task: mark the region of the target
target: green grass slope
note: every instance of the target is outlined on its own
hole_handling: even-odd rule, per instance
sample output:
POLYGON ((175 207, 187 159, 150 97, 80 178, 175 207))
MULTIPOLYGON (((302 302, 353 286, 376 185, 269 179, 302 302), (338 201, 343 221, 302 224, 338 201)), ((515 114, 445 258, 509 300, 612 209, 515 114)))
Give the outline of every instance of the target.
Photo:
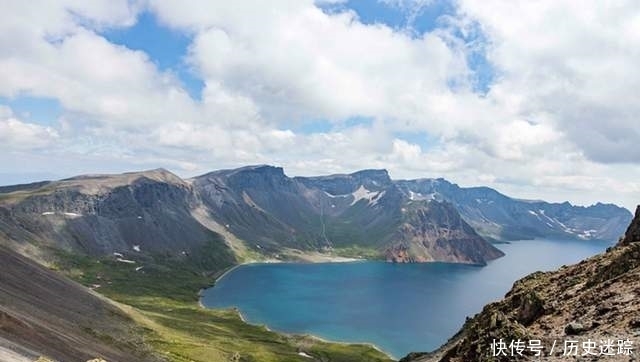
MULTIPOLYGON (((202 262, 194 264, 193 257, 180 258, 158 255, 142 257, 133 264, 121 263, 110 257, 99 259, 68 253, 57 252, 56 268, 63 273, 117 302, 144 330, 145 341, 158 353, 171 361, 181 362, 192 361, 275 361, 390 361, 389 357, 369 345, 354 345, 325 342, 310 336, 293 336, 270 331, 263 326, 245 324, 236 310, 212 310, 203 308, 199 305, 198 290, 212 284, 215 274, 212 270, 220 271, 229 265, 202 262)), ((206 249, 198 257, 205 261, 206 249)))

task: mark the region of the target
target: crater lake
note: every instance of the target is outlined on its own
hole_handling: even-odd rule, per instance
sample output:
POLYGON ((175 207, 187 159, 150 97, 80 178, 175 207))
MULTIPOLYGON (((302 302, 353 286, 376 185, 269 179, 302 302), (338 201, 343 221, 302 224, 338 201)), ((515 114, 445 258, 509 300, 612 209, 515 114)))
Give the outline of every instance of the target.
POLYGON ((516 280, 532 272, 553 270, 563 265, 570 264, 604 251, 612 242, 537 239, 497 245, 506 255, 482 267, 459 264, 435 263, 413 264, 395 264, 378 261, 364 261, 341 263, 300 264, 294 263, 247 264, 237 267, 219 279, 213 287, 202 292, 202 305, 211 308, 237 307, 248 323, 265 325, 275 331, 300 334, 311 334, 331 341, 372 343, 395 358, 400 358, 410 352, 434 350, 460 329, 466 318, 479 312, 485 304, 500 299, 511 287, 516 280))

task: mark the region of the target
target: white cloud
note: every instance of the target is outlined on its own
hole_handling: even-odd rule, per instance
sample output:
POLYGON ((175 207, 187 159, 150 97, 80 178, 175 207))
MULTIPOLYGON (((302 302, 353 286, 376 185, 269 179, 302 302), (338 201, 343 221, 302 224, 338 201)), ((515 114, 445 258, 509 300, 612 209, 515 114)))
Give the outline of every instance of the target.
POLYGON ((80 27, 73 34, 69 34, 57 42, 52 43, 40 38, 30 39, 30 48, 22 53, 11 56, 0 57, 0 95, 13 96, 26 93, 37 96, 56 98, 66 109, 103 122, 143 125, 159 121, 174 121, 179 115, 188 117, 194 106, 187 94, 170 74, 159 73, 144 53, 112 44, 96 34, 80 27))
MULTIPOLYGON (((9 2, 0 19, 0 97, 40 96, 58 99, 65 112, 53 126, 47 127, 20 120, 0 107, 0 138, 5 148, 21 151, 35 165, 73 169, 73 173, 91 171, 98 159, 109 169, 171 166, 189 174, 250 163, 275 163, 285 166, 289 174, 314 174, 351 171, 366 167, 389 168, 394 177, 446 177, 465 185, 488 184, 520 197, 568 199, 575 202, 614 201, 630 206, 640 195, 639 174, 624 163, 640 163, 639 103, 634 99, 640 80, 635 64, 640 64, 639 6, 632 2, 611 5, 594 2, 547 1, 529 2, 455 2, 459 13, 448 21, 451 27, 420 35, 378 24, 365 26, 352 11, 327 15, 311 0, 294 0, 225 2, 193 1, 186 4, 161 0, 146 2, 114 1, 9 2), (160 71, 147 54, 107 42, 98 29, 130 26, 145 5, 164 23, 193 37, 186 60, 205 84, 201 101, 191 99, 172 71, 160 71), (487 95, 474 93, 466 55, 481 46, 497 73, 487 95), (482 31, 487 44, 464 44, 452 31, 482 31), (319 132, 297 131, 308 120, 328 120, 333 128, 319 132), (40 154, 26 152, 33 147, 50 147, 57 160, 49 162, 40 154), (370 117, 372 123, 345 127, 345 118, 370 117), (424 143, 402 134, 428 134, 424 143)), ((390 5, 418 14, 430 1, 389 1, 390 5)), ((1 164, 14 168, 23 162, 5 156, 1 164)))
POLYGON ((291 120, 322 117, 337 120, 354 115, 396 117, 399 109, 407 109, 407 116, 415 117, 416 113, 425 111, 424 99, 430 95, 450 93, 447 82, 452 79, 464 77, 467 71, 462 53, 457 49, 451 49, 439 35, 430 33, 416 39, 382 25, 365 25, 359 22, 355 13, 347 12, 329 15, 314 6, 312 1, 297 1, 249 2, 251 12, 236 4, 203 2, 191 7, 185 7, 169 1, 155 1, 154 5, 161 18, 173 26, 188 29, 197 29, 190 55, 191 61, 202 74, 207 83, 214 82, 230 92, 243 94, 255 101, 263 116, 272 121, 291 120))
POLYGON ((4 106, 0 106, 0 149, 6 151, 25 150, 36 149, 50 146, 58 139, 59 135, 54 129, 36 124, 24 122, 14 117, 12 110, 4 106))
POLYGON ((640 17, 640 8, 635 0, 612 3, 593 1, 512 1, 508 2, 494 1, 482 2, 460 1, 460 9, 464 15, 479 23, 491 42, 488 48, 488 58, 500 74, 500 81, 493 86, 489 97, 502 97, 507 94, 516 95, 521 101, 516 112, 524 116, 543 112, 549 115, 550 126, 563 133, 592 160, 602 162, 640 162, 640 150, 635 146, 640 138, 640 123, 637 119, 640 109, 636 94, 640 84, 640 74, 635 70, 640 62, 640 37, 636 31, 640 17))

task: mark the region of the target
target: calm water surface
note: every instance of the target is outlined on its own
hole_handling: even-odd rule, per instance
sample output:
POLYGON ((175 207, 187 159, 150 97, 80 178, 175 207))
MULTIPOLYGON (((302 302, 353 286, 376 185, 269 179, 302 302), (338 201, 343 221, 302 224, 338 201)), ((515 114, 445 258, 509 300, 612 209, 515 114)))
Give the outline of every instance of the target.
POLYGON ((308 333, 336 341, 373 343, 397 359, 412 351, 428 351, 437 348, 458 330, 467 316, 473 316, 487 303, 501 298, 511 287, 514 281, 536 270, 552 270, 564 264, 570 264, 603 251, 613 243, 599 242, 539 240, 497 245, 507 255, 483 267, 449 264, 395 264, 380 262, 329 263, 317 264, 255 264, 240 266, 229 273, 213 287, 204 292, 202 301, 205 306, 213 308, 238 307, 243 315, 250 323, 266 325, 273 330, 295 333, 308 333))

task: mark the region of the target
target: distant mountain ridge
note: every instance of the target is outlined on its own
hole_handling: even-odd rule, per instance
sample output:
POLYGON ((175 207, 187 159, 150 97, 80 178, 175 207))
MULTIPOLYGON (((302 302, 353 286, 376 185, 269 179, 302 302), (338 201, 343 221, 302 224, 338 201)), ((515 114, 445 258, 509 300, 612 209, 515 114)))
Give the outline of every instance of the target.
POLYGON ((280 167, 259 165, 212 172, 185 180, 163 169, 114 175, 86 175, 63 180, 5 187, 0 188, 0 235, 19 244, 34 243, 96 255, 115 253, 145 253, 196 254, 202 247, 213 248, 222 263, 238 262, 246 258, 284 258, 292 250, 334 253, 350 250, 353 255, 365 250, 367 254, 398 262, 442 261, 482 264, 503 254, 484 239, 507 240, 541 237, 614 240, 622 234, 632 215, 628 211, 614 205, 598 204, 587 208, 542 202, 528 202, 510 198, 486 187, 462 188, 443 179, 392 180, 386 170, 365 170, 347 174, 312 177, 288 177, 280 167), (226 240, 221 244, 219 234, 226 240))
POLYGON ((401 180, 396 183, 412 199, 432 198, 451 202, 465 219, 479 234, 491 239, 503 241, 530 239, 541 237, 565 239, 604 240, 617 240, 623 233, 632 218, 631 212, 615 205, 598 203, 587 207, 572 205, 568 202, 556 203, 511 198, 488 187, 478 187, 462 188, 441 178, 435 179, 401 180))

